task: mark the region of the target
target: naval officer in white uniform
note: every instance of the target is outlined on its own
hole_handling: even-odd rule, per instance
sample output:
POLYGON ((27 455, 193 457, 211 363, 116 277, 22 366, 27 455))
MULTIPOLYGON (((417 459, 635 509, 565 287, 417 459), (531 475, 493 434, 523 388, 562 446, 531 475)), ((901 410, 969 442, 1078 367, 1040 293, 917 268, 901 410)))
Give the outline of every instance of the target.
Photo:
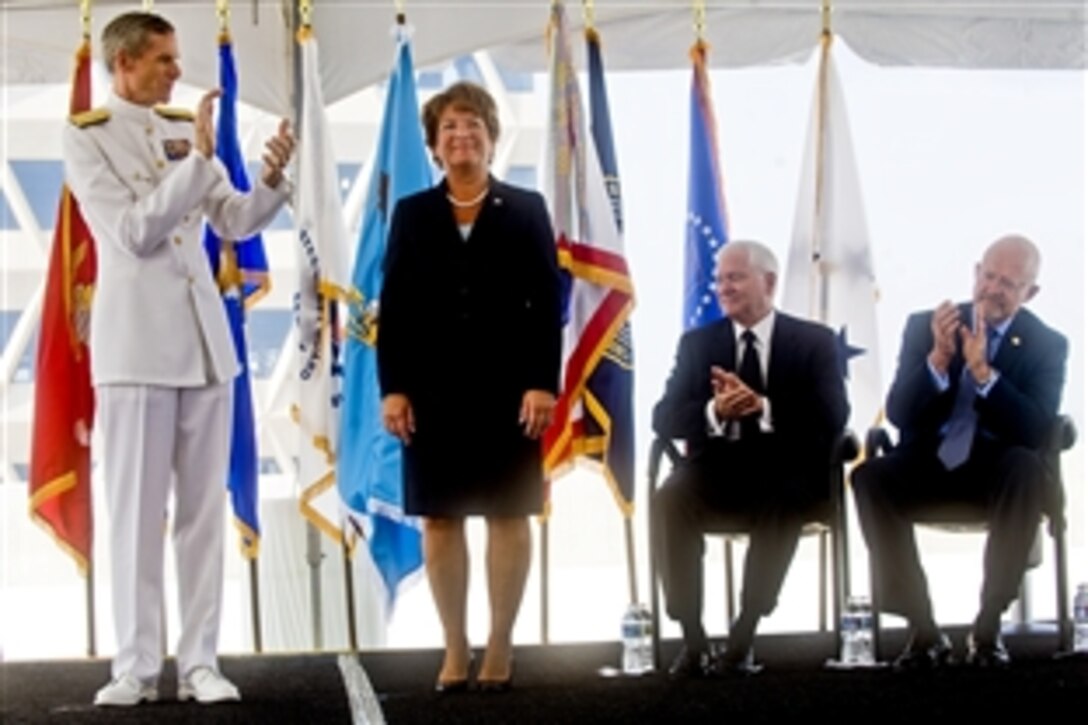
POLYGON ((237 194, 214 154, 213 109, 218 90, 205 95, 194 113, 163 108, 181 71, 173 25, 157 15, 137 11, 116 17, 102 32, 102 54, 113 80, 107 106, 74 116, 63 137, 65 175, 97 242, 98 276, 91 316, 90 346, 109 513, 113 604, 118 650, 112 665, 113 680, 97 692, 95 704, 127 706, 157 699, 161 665, 164 516, 171 482, 174 486, 173 542, 176 550, 181 623, 177 652, 179 698, 210 702, 240 699, 237 688, 218 671, 216 655, 222 591, 226 482, 231 431, 232 381, 239 368, 223 304, 201 242, 205 218, 223 238, 245 239, 266 226, 288 198, 291 186, 282 174, 295 144, 285 120, 266 144, 262 174, 251 194, 237 194))

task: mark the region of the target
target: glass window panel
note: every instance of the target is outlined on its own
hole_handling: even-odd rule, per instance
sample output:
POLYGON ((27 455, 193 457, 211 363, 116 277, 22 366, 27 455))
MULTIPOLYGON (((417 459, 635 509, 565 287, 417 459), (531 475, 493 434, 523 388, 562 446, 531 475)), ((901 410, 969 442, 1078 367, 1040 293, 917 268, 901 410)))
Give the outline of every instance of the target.
POLYGON ((43 229, 52 229, 54 225, 60 192, 63 182, 63 166, 61 160, 10 160, 10 166, 30 206, 39 226, 43 229))
POLYGON ((250 374, 256 379, 268 378, 273 371, 293 320, 292 311, 287 309, 258 309, 247 312, 246 333, 250 374))

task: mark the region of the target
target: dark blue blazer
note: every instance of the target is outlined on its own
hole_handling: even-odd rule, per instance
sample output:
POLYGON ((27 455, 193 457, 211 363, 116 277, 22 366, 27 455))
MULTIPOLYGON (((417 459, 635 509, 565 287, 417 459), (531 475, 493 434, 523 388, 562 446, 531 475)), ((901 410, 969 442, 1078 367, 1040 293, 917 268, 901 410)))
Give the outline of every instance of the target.
MULTIPOLYGON (((1000 375, 987 397, 977 397, 978 429, 1005 445, 1038 448, 1043 442, 1057 413, 1064 382, 1068 345, 1065 337, 1047 326, 1029 310, 1021 307, 1004 334, 991 365, 1000 375)), ((934 451, 939 444, 941 429, 950 417, 965 361, 958 348, 949 368, 950 388, 943 393, 938 391, 928 367, 927 358, 933 346, 931 323, 933 311, 914 313, 908 320, 903 336, 895 379, 888 395, 886 409, 888 418, 899 430, 902 445, 934 451)), ((960 305, 961 320, 970 326, 973 312, 970 302, 960 305)))
MULTIPOLYGON (((775 454, 766 461, 767 474, 791 478, 809 499, 826 494, 831 445, 844 428, 849 410, 834 334, 825 326, 777 312, 772 333, 765 394, 771 405, 773 431, 768 442, 775 454)), ((689 459, 696 464, 706 452, 717 449, 716 459, 730 445, 723 437, 709 437, 705 409, 713 394, 710 371, 713 364, 727 370, 736 370, 736 337, 732 321, 724 319, 684 333, 680 341, 673 370, 667 383, 665 394, 653 410, 653 427, 657 435, 671 439, 685 439, 689 448, 689 459)))

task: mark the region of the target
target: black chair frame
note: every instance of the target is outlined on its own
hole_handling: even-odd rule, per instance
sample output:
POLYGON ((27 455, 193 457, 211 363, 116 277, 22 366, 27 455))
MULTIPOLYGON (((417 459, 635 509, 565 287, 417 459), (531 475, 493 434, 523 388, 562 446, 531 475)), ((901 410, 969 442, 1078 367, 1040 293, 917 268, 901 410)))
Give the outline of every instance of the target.
MULTIPOLYGON (((827 631, 828 573, 830 568, 832 619, 837 654, 842 607, 849 589, 849 565, 846 522, 844 464, 857 458, 859 446, 856 436, 846 431, 835 442, 829 457, 828 496, 826 504, 819 507, 821 513, 805 524, 804 533, 819 535, 820 552, 819 597, 820 631, 827 631)), ((653 652, 655 667, 661 668, 661 606, 655 555, 657 543, 651 513, 649 529, 649 578, 651 594, 651 613, 653 621, 653 652)), ((681 464, 683 455, 674 441, 658 437, 653 442, 650 450, 647 487, 647 503, 651 506, 658 483, 662 460, 666 456, 674 468, 681 464)), ((724 535, 725 553, 726 617, 727 628, 732 623, 735 594, 732 540, 746 532, 742 527, 722 526, 704 532, 709 535, 724 535)))
MULTIPOLYGON (((1049 472, 1055 484, 1055 494, 1044 512, 1054 547, 1058 636, 1058 652, 1065 653, 1072 652, 1073 626, 1069 611, 1068 591, 1065 501, 1064 482, 1061 471, 1061 455, 1075 444, 1077 434, 1075 425, 1068 415, 1060 415, 1055 421, 1042 448, 1049 472)), ((949 506, 938 508, 917 519, 916 523, 935 526, 946 530, 986 532, 986 512, 983 506, 949 506)), ((866 459, 889 452, 894 446, 887 430, 881 426, 868 430, 865 445, 866 459)), ((871 562, 870 567, 870 585, 873 609, 874 653, 879 661, 881 655, 880 602, 875 588, 872 584, 875 580, 871 562)), ((1037 536, 1036 548, 1041 559, 1041 546, 1037 536)), ((1021 600, 1024 596, 1024 588, 1021 584, 1021 600)))

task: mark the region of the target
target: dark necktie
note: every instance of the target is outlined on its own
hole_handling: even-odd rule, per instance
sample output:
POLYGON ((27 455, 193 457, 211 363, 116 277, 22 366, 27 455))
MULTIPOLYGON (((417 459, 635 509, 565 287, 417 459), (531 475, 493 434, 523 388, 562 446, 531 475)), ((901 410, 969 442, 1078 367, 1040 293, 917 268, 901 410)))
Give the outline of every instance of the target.
MULTIPOLYGON (((763 395, 765 391, 759 357, 756 347, 757 336, 748 328, 742 333, 741 338, 744 343, 744 349, 738 369, 738 377, 751 389, 759 395, 763 395)), ((750 438, 759 433, 759 414, 753 414, 740 419, 741 438, 750 438)))
MULTIPOLYGON (((977 393, 977 386, 966 363, 963 368, 953 408, 944 437, 938 449, 938 456, 947 470, 952 470, 963 464, 968 459, 977 427, 978 416, 974 406, 977 393)), ((987 345, 988 360, 992 360, 1000 340, 1000 334, 994 328, 988 328, 987 345)))

